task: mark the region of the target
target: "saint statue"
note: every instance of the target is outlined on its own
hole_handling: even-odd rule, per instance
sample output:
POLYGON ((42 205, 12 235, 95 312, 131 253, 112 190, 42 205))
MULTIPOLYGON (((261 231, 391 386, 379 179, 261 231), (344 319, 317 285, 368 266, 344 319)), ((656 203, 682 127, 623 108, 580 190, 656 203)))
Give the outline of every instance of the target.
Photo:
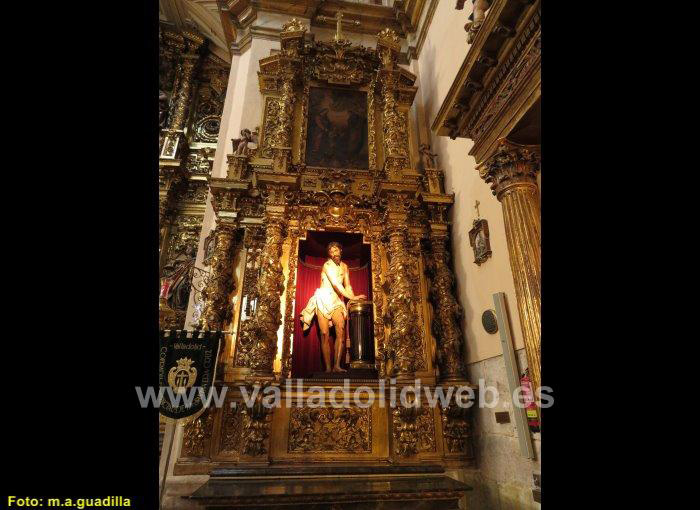
POLYGON ((187 309, 187 305, 190 293, 194 265, 196 256, 196 247, 192 246, 186 246, 184 250, 169 264, 164 269, 166 276, 162 280, 160 298, 162 302, 166 303, 173 310, 178 310, 183 311, 187 309))
POLYGON ((339 242, 330 242, 327 248, 329 258, 324 264, 322 268, 320 287, 316 291, 300 314, 304 331, 308 330, 315 314, 321 334, 321 344, 326 372, 341 372, 346 371, 340 366, 345 344, 345 322, 348 315, 347 309, 343 298, 350 300, 359 300, 366 299, 366 295, 355 295, 350 284, 348 266, 341 261, 342 247, 339 242), (331 370, 331 352, 330 333, 331 321, 336 333, 334 363, 331 370))

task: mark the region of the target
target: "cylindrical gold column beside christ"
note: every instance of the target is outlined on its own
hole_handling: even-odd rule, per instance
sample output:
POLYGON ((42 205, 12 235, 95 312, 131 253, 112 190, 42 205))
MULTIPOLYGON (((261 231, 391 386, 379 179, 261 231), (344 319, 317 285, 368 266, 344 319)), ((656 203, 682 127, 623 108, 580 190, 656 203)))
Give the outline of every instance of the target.
POLYGON ((478 167, 481 177, 490 184, 493 193, 502 204, 506 237, 511 267, 515 285, 516 297, 527 357, 530 375, 534 390, 541 385, 540 365, 541 321, 541 267, 540 198, 539 190, 536 180, 537 173, 540 169, 540 147, 533 145, 519 145, 502 138, 495 153, 478 167))

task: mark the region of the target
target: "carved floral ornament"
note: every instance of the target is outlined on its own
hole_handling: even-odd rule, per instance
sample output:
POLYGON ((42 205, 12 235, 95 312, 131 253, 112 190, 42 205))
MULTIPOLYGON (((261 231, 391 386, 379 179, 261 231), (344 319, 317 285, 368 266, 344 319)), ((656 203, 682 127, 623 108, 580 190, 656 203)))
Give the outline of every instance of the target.
POLYGON ((292 18, 290 21, 282 25, 282 33, 288 34, 289 33, 302 32, 307 31, 305 27, 297 18, 292 18))

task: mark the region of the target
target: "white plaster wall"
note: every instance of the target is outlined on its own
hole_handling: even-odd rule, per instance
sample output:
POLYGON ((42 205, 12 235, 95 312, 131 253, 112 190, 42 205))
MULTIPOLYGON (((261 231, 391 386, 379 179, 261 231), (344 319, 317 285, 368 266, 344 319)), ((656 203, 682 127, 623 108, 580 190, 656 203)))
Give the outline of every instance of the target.
POLYGON ((418 75, 418 91, 414 105, 419 137, 422 143, 429 143, 438 157, 439 164, 444 171, 446 192, 455 192, 455 203, 452 210, 454 267, 458 285, 458 298, 465 311, 466 358, 469 364, 502 354, 499 336, 486 333, 481 324, 481 315, 485 309, 494 309, 492 293, 506 292, 516 350, 524 346, 518 317, 514 287, 506 243, 501 205, 491 193, 489 187, 478 175, 474 158, 468 154, 473 142, 459 138, 455 140, 433 134, 430 128, 468 51, 464 26, 471 9, 468 5, 461 11, 454 9, 454 2, 439 1, 424 44, 417 60, 412 62, 411 71, 418 75), (488 220, 493 256, 479 267, 473 261, 473 251, 469 243, 468 232, 476 215, 474 204, 478 199, 480 216, 488 220))

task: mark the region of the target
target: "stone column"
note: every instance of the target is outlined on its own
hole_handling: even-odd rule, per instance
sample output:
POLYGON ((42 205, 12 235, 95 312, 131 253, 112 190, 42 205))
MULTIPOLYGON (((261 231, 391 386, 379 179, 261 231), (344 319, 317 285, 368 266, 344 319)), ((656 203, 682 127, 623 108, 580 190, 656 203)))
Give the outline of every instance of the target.
POLYGON ((236 234, 237 224, 219 222, 214 233, 214 249, 210 264, 211 272, 203 292, 204 306, 202 314, 202 327, 206 330, 222 330, 231 319, 232 314, 230 297, 235 287, 233 268, 235 253, 236 234))
POLYGON ((284 287, 283 269, 280 261, 285 223, 285 207, 278 205, 267 205, 265 221, 265 231, 266 241, 261 256, 261 266, 256 293, 258 300, 255 315, 242 324, 237 344, 234 367, 249 368, 256 377, 273 377, 273 368, 277 342, 277 332, 282 322, 281 307, 281 298, 284 287))
POLYGON ((378 76, 382 87, 383 111, 383 130, 385 159, 384 170, 388 179, 401 179, 401 169, 409 167, 408 154, 406 149, 407 141, 407 133, 406 126, 397 109, 396 96, 400 71, 397 69, 396 62, 400 47, 398 35, 392 30, 387 28, 378 34, 377 50, 382 62, 382 67, 379 71, 378 76))
POLYGON ((510 260, 515 286, 518 310, 523 333, 531 381, 535 389, 540 386, 541 295, 540 290, 541 281, 540 252, 541 241, 540 228, 540 197, 536 179, 540 166, 540 147, 531 145, 520 145, 502 138, 495 153, 478 167, 481 177, 490 184, 493 193, 502 204, 506 236, 510 260))
POLYGON ((430 296, 434 307, 433 332, 436 338, 438 351, 437 356, 441 382, 454 381, 462 381, 466 379, 466 375, 462 332, 458 322, 463 312, 453 293, 454 276, 450 267, 450 258, 447 246, 449 239, 449 231, 447 222, 430 221, 430 242, 432 250, 432 256, 429 262, 431 277, 431 285, 430 296))
POLYGON ((398 195, 389 197, 389 205, 385 219, 387 227, 387 249, 389 260, 389 269, 388 274, 389 290, 387 314, 391 327, 387 348, 387 356, 394 366, 388 374, 403 379, 413 379, 415 372, 422 368, 423 353, 417 321, 416 306, 414 299, 416 291, 411 272, 411 265, 407 248, 407 214, 403 205, 407 197, 398 195))

